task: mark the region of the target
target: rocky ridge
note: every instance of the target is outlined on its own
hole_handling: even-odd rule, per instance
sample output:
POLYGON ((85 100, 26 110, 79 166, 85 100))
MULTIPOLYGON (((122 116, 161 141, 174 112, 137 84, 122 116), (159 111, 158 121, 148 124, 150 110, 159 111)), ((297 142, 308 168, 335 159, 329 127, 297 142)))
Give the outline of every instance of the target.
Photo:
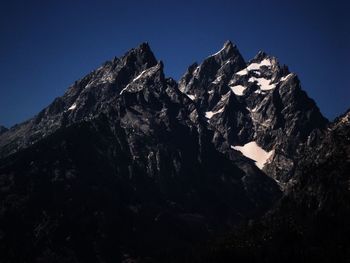
MULTIPOLYGON (((320 144, 328 136, 327 130, 338 126, 328 123, 314 102, 301 88, 299 79, 275 58, 262 52, 246 63, 235 45, 227 40, 221 50, 205 59, 201 64, 193 64, 178 82, 164 75, 162 62, 156 59, 148 44, 144 43, 119 58, 114 58, 76 82, 60 97, 33 118, 0 133, 0 251, 6 262, 23 261, 51 261, 58 258, 60 262, 106 262, 135 260, 138 256, 165 259, 173 258, 176 254, 190 253, 193 245, 225 233, 233 227, 261 216, 274 207, 282 195, 281 189, 288 195, 297 189, 302 176, 304 153, 320 144), (17 240, 22 240, 22 247, 17 245, 17 240)), ((345 114, 339 121, 344 124, 349 118, 345 114)))

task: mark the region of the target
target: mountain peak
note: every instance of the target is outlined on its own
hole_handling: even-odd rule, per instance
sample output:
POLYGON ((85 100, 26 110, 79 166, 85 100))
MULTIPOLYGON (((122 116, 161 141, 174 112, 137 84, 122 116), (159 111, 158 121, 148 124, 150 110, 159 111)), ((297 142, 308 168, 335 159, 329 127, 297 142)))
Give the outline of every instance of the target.
POLYGON ((241 56, 235 44, 233 44, 230 40, 226 40, 228 41, 225 41, 223 47, 217 52, 210 56, 211 57, 219 57, 223 59, 224 60, 226 60, 232 57, 241 56))
POLYGON ((143 42, 135 49, 137 49, 143 52, 152 52, 151 48, 150 47, 148 42, 143 42))
POLYGON ((132 49, 125 54, 124 59, 125 62, 140 65, 147 65, 147 67, 151 67, 157 64, 157 60, 152 51, 148 43, 147 42, 143 42, 137 47, 132 49))
POLYGON ((265 58, 269 57, 267 53, 264 51, 260 50, 254 58, 254 59, 259 60, 261 60, 265 58))
POLYGON ((267 59, 273 62, 278 62, 277 58, 268 54, 264 51, 260 50, 250 62, 254 62, 257 63, 263 61, 265 59, 267 59))
MULTIPOLYGON (((264 215, 278 203, 284 190, 283 204, 296 187, 301 187, 303 193, 311 193, 310 201, 296 198, 289 212, 300 204, 307 209, 318 208, 328 194, 327 190, 319 199, 318 192, 330 184, 348 194, 348 179, 345 175, 349 142, 350 112, 345 113, 333 126, 329 126, 315 104, 302 89, 296 75, 279 66, 277 59, 260 51, 251 63, 246 63, 233 43, 227 40, 220 51, 204 60, 200 65, 196 63, 190 66, 180 82, 164 77, 163 62, 155 58, 148 43, 142 43, 121 57, 108 62, 72 85, 65 93, 32 119, 8 130, 0 125, 0 196, 6 202, 0 202, 1 240, 8 250, 6 262, 50 262, 58 258, 66 262, 111 262, 134 262, 141 254, 140 261, 165 262, 182 247, 187 258, 175 262, 193 262, 187 256, 197 244, 210 244, 208 238, 216 239, 240 225, 250 225, 264 215), (324 160, 330 160, 333 164, 322 174, 311 177, 315 167, 309 159, 324 167, 324 160), (345 171, 339 184, 324 177, 329 173, 336 179, 333 167, 340 167, 345 171), (319 148, 318 142, 326 136, 332 147, 319 148), (167 255, 164 259, 146 259, 148 251, 151 255, 167 255), (318 183, 309 185, 303 182, 322 178, 321 188, 318 183), (13 242, 14 235, 23 241, 24 247, 13 242), (299 173, 299 167, 306 167, 311 173, 299 173), (333 163, 337 156, 341 156, 341 162, 333 163), (318 148, 325 154, 318 155, 318 148)), ((257 242, 249 237, 249 250, 261 242, 259 234, 257 242)), ((343 196, 334 195, 335 204, 343 196)), ((284 217, 286 209, 284 205, 281 210, 284 217)), ((332 207, 330 202, 321 207, 332 207)), ((299 235, 303 242, 306 235, 299 235)))
POLYGON ((224 42, 224 44, 223 48, 229 49, 227 48, 233 48, 237 46, 231 42, 233 41, 227 40, 224 42))

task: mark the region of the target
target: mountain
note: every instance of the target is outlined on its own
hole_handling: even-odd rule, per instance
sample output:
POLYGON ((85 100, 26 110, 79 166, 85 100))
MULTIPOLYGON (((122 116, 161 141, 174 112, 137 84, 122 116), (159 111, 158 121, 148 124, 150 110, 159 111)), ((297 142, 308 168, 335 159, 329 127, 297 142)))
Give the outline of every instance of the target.
POLYGON ((148 44, 144 43, 137 48, 130 50, 126 55, 121 58, 116 58, 106 62, 100 67, 73 84, 62 97, 58 97, 48 106, 31 119, 21 124, 12 127, 8 133, 3 134, 0 138, 0 156, 6 156, 31 145, 59 129, 80 121, 92 119, 97 114, 103 111, 104 105, 118 96, 121 90, 137 76, 142 72, 156 65, 157 62, 148 44))
POLYGON ((210 126, 214 127, 217 134, 223 136, 228 143, 238 150, 241 145, 248 147, 255 145, 270 153, 270 159, 262 169, 269 175, 283 184, 289 182, 297 163, 301 145, 310 144, 327 125, 328 121, 323 117, 315 103, 301 88, 299 79, 294 73, 290 73, 287 67, 279 64, 276 58, 269 56, 263 52, 259 52, 254 59, 246 63, 234 45, 230 42, 226 42, 223 48, 217 53, 205 59, 201 65, 191 65, 179 83, 179 88, 194 100, 208 120, 210 126))
POLYGON ((178 82, 164 75, 162 62, 156 59, 148 44, 144 43, 119 58, 112 59, 73 84, 65 93, 31 119, 0 134, 0 254, 4 262, 155 262, 193 262, 193 253, 201 255, 196 249, 239 226, 259 219, 269 211, 278 211, 279 203, 296 191, 303 174, 317 158, 313 156, 306 165, 305 152, 312 151, 323 144, 333 126, 323 117, 314 101, 302 90, 298 78, 274 58, 262 52, 249 62, 245 61, 234 44, 227 40, 221 50, 205 59, 201 64, 193 63, 178 82))
POLYGON ((303 161, 299 163, 294 179, 294 184, 273 209, 262 218, 241 227, 224 238, 217 240, 204 250, 206 254, 197 262, 227 262, 234 259, 254 262, 350 262, 350 249, 349 240, 350 228, 348 223, 350 218, 350 111, 348 111, 331 123, 318 144, 307 148, 303 154, 303 161))
POLYGON ((91 262, 122 260, 125 254, 167 253, 186 248, 192 244, 227 230, 231 226, 240 222, 260 215, 272 206, 281 196, 278 185, 239 153, 227 146, 225 154, 217 150, 211 141, 214 131, 210 128, 194 102, 179 90, 175 81, 164 76, 162 62, 157 62, 147 44, 142 44, 119 59, 113 59, 72 85, 67 92, 29 121, 12 128, 1 136, 1 151, 4 157, 0 160, 1 200, 1 254, 9 261, 46 261, 59 260, 91 262))

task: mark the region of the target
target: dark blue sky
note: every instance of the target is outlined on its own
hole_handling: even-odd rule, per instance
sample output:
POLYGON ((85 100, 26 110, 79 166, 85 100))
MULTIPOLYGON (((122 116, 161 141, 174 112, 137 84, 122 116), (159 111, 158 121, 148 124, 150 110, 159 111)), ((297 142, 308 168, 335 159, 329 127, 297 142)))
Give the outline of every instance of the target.
POLYGON ((32 116, 52 101, 55 97, 63 95, 69 85, 110 58, 123 55, 127 50, 145 41, 149 42, 157 58, 164 61, 166 75, 179 79, 189 65, 195 61, 199 61, 220 49, 224 41, 229 39, 236 43, 245 59, 250 60, 260 49, 278 57, 280 62, 289 66, 290 70, 299 74, 303 87, 317 103, 324 114, 330 119, 350 108, 350 21, 348 1, 246 1, 179 1, 106 1, 102 0, 90 1, 62 1, 12 1, 1 1, 0 8, 0 124, 8 126, 21 122, 32 116))

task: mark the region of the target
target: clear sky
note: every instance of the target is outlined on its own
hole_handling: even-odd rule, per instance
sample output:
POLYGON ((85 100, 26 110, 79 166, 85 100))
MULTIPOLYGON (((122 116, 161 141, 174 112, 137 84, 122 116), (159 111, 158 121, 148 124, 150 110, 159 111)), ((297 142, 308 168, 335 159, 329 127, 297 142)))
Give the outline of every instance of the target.
POLYGON ((8 127, 23 121, 36 114, 56 97, 62 95, 70 84, 114 56, 121 56, 128 50, 144 42, 148 42, 158 59, 164 61, 166 75, 179 79, 189 65, 204 58, 220 49, 226 39, 236 43, 244 58, 249 61, 260 49, 277 57, 282 64, 287 64, 291 70, 299 75, 304 89, 317 103, 325 116, 332 119, 350 107, 350 4, 347 0, 291 1, 275 0, 257 1, 190 0, 156 1, 151 0, 143 1, 132 0, 120 1, 96 0, 25 1, 13 0, 0 2, 0 124, 8 127))

